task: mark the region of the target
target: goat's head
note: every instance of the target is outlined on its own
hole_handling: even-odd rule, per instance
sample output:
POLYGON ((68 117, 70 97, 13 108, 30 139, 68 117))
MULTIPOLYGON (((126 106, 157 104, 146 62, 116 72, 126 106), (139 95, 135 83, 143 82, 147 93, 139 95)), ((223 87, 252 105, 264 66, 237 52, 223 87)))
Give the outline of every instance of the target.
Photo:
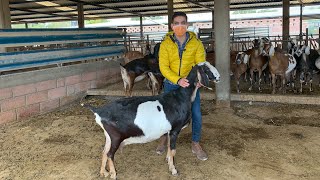
POLYGON ((236 57, 236 64, 238 64, 238 65, 242 63, 247 64, 249 60, 250 56, 243 52, 239 52, 236 57))
POLYGON ((294 53, 299 57, 303 54, 309 55, 310 53, 310 47, 305 45, 301 45, 297 47, 294 53))
POLYGON ((267 53, 270 57, 274 55, 275 51, 275 47, 270 43, 265 43, 267 44, 264 44, 263 50, 266 55, 267 53))
POLYGON ((252 42, 254 46, 255 49, 263 48, 265 45, 266 44, 270 44, 270 40, 268 38, 264 37, 263 37, 259 39, 254 39, 252 42))
POLYGON ((220 75, 217 69, 208 62, 206 61, 202 63, 200 63, 197 65, 198 69, 197 73, 198 77, 198 83, 199 81, 204 87, 208 87, 209 85, 209 81, 211 81, 216 82, 216 83, 220 81, 220 75))
POLYGON ((295 48, 296 46, 295 42, 294 42, 293 38, 290 38, 288 42, 287 49, 288 47, 288 51, 290 51, 290 50, 295 48))
POLYGON ((255 39, 252 41, 254 49, 258 49, 262 46, 262 42, 261 39, 255 39))
POLYGON ((269 44, 270 42, 270 40, 266 37, 262 37, 261 40, 263 44, 269 44))

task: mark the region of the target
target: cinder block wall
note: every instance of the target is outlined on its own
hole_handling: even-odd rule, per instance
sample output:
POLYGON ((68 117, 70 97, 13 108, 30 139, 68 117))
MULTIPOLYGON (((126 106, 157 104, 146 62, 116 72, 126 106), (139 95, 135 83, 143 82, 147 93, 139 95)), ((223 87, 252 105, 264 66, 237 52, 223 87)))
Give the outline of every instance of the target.
POLYGON ((29 73, 20 73, 16 75, 5 76, 1 76, 0 83, 0 124, 16 120, 20 120, 34 115, 48 112, 77 100, 89 89, 96 88, 120 81, 121 79, 119 63, 111 62, 96 62, 96 63, 76 65, 73 66, 47 70, 43 70, 29 73))

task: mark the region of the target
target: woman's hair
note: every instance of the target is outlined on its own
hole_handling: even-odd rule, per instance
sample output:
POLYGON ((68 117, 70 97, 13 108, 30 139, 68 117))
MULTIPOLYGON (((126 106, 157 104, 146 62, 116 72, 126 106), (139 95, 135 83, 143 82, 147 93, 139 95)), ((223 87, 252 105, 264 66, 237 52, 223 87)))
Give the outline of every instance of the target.
POLYGON ((175 18, 179 16, 182 16, 186 18, 186 22, 187 20, 187 15, 183 12, 174 12, 173 16, 172 17, 172 22, 174 19, 175 18))

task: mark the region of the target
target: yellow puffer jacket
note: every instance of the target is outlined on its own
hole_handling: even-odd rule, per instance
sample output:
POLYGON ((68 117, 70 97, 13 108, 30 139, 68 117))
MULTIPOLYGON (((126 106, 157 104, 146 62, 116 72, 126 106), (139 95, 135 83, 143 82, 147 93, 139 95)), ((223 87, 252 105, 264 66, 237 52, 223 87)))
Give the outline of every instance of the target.
POLYGON ((191 71, 192 67, 201 62, 205 62, 205 51, 202 43, 196 36, 193 32, 188 31, 189 35, 190 35, 185 47, 185 49, 182 54, 181 60, 179 56, 178 44, 174 41, 173 32, 167 33, 165 37, 160 46, 159 57, 159 62, 160 70, 163 76, 167 79, 173 83, 177 84, 180 78, 186 77, 189 73, 191 71))

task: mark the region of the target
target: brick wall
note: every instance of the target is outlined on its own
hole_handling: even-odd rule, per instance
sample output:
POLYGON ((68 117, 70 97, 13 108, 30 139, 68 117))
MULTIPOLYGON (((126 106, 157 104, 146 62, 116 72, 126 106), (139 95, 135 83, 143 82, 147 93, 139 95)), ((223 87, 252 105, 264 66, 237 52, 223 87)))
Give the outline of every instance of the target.
POLYGON ((120 69, 117 67, 110 68, 91 72, 85 72, 80 74, 52 79, 44 81, 12 87, 0 89, 0 124, 29 117, 33 115, 49 112, 60 107, 79 99, 79 97, 85 93, 88 89, 100 87, 121 80, 120 69))

